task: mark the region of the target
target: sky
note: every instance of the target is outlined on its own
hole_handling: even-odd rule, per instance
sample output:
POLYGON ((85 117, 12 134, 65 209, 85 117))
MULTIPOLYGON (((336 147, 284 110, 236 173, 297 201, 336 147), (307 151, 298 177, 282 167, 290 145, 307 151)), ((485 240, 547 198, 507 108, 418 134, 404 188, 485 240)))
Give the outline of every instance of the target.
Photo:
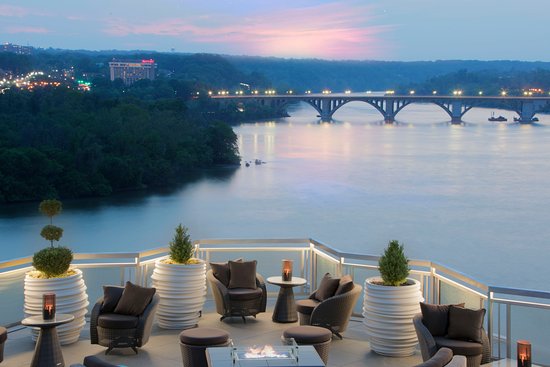
POLYGON ((0 4, 0 41, 45 48, 104 50, 151 50, 164 52, 209 53, 297 58, 397 60, 401 61, 455 59, 550 61, 550 55, 548 51, 550 0, 275 0, 79 0, 2 0, 0 4))

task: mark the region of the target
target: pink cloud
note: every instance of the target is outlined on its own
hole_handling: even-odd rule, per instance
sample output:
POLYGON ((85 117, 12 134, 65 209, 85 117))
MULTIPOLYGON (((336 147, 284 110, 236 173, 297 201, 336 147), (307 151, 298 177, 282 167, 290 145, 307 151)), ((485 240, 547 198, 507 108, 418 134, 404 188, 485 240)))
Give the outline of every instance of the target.
POLYGON ((16 26, 14 27, 8 27, 6 31, 7 31, 8 34, 25 33, 31 33, 40 34, 51 33, 48 29, 40 27, 17 26, 16 26))
POLYGON ((131 24, 118 19, 111 19, 105 32, 111 35, 122 37, 136 35, 170 36, 180 38, 188 42, 214 45, 220 47, 225 52, 232 49, 236 52, 261 55, 271 55, 291 57, 366 58, 381 57, 388 51, 387 46, 379 40, 381 34, 392 30, 392 26, 369 25, 372 21, 372 8, 366 5, 344 6, 336 2, 313 7, 292 8, 275 11, 269 14, 259 14, 240 17, 211 14, 208 18, 200 17, 192 19, 167 19, 158 23, 131 24))
POLYGON ((0 16, 7 17, 23 17, 29 14, 30 12, 28 9, 20 7, 8 5, 0 5, 0 16))

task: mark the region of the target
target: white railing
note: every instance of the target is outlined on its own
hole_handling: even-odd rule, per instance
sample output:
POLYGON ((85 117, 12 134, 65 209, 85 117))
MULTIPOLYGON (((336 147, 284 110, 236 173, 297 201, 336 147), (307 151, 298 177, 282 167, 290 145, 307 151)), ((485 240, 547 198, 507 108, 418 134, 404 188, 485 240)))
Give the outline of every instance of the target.
MULTIPOLYGON (((540 363, 550 364, 550 351, 546 341, 550 339, 550 332, 544 327, 550 319, 550 292, 489 286, 446 266, 426 260, 410 260, 411 276, 420 281, 426 303, 458 303, 465 302, 467 307, 487 309, 486 327, 492 341, 494 358, 514 358, 514 340, 527 339, 532 342, 535 359, 540 363)), ((319 241, 308 239, 211 239, 195 241, 196 256, 208 262, 221 261, 240 257, 257 260, 259 272, 267 276, 281 273, 281 259, 294 259, 294 273, 308 280, 307 285, 297 290, 303 297, 314 289, 326 271, 336 275, 349 274, 360 284, 365 278, 378 275, 378 256, 340 251, 319 241)), ((155 261, 168 255, 168 248, 164 247, 140 252, 84 254, 76 254, 73 264, 83 271, 91 305, 102 293, 102 284, 123 284, 127 280, 146 286, 151 284, 151 277, 155 261)), ((10 326, 17 325, 23 316, 23 289, 25 273, 32 269, 32 257, 0 262, 0 291, 2 295, 0 306, 0 324, 10 326)), ((354 317, 361 317, 361 302, 357 302, 354 317)), ((277 289, 268 284, 268 291, 274 296, 277 289)))

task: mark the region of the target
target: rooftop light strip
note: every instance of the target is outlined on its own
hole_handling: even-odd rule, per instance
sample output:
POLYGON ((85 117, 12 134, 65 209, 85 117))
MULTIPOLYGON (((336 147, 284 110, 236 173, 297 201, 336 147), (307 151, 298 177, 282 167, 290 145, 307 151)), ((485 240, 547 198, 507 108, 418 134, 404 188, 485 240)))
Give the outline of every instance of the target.
POLYGON ((521 301, 499 298, 492 298, 491 300, 495 303, 503 304, 522 307, 529 307, 542 309, 546 310, 550 310, 550 304, 546 304, 538 302, 521 301))

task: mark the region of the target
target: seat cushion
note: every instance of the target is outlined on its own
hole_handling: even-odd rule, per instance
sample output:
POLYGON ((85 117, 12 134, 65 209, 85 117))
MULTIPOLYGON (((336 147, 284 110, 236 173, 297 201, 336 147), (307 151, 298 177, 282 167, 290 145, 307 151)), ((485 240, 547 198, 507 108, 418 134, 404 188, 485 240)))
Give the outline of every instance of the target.
POLYGON ((205 346, 222 344, 227 342, 229 338, 229 333, 224 330, 215 328, 203 328, 199 327, 199 328, 188 329, 183 331, 179 334, 179 338, 181 343, 189 345, 205 346))
POLYGON ((112 313, 115 309, 123 293, 124 288, 119 286, 103 286, 104 295, 103 302, 101 310, 102 313, 112 313))
POLYGON ((314 309, 320 302, 316 300, 312 299, 301 299, 303 300, 298 300, 296 301, 296 305, 297 311, 303 314, 311 315, 314 309))
POLYGON ((230 275, 229 284, 228 288, 246 288, 255 289, 257 288, 256 281, 256 272, 257 260, 251 261, 243 261, 241 262, 229 261, 229 265, 230 275))
POLYGON ((452 306, 449 308, 449 324, 447 332, 447 338, 469 340, 479 343, 481 343, 481 332, 485 313, 485 309, 474 310, 452 306))
POLYGON ((256 299, 262 296, 262 289, 260 288, 253 289, 247 288, 230 288, 226 291, 228 291, 229 297, 232 300, 239 301, 243 301, 256 299))
POLYGON ((99 358, 95 356, 86 356, 84 359, 84 366, 89 367, 118 367, 118 366, 102 360, 99 358))
POLYGON ((349 275, 345 275, 340 278, 338 287, 337 288, 334 294, 335 296, 338 295, 346 293, 352 290, 354 286, 352 277, 349 275))
POLYGON ((322 279, 320 284, 318 288, 315 293, 315 299, 322 301, 333 296, 337 289, 339 285, 340 279, 331 277, 330 273, 326 273, 322 279))
POLYGON ((481 355, 483 350, 482 344, 468 341, 447 338, 445 337, 434 337, 436 344, 438 348, 445 347, 451 349, 455 355, 474 356, 481 355))
MULTIPOLYGON (((420 306, 422 315, 422 322, 426 327, 429 331, 432 336, 443 336, 447 335, 448 324, 449 316, 449 310, 451 305, 447 304, 443 305, 431 304, 420 302, 420 306)), ((455 305, 455 306, 460 307, 464 307, 464 303, 455 305)))
POLYGON ((142 314, 151 301, 157 289, 143 287, 133 284, 128 281, 125 286, 121 297, 114 311, 114 313, 127 315, 138 316, 142 314))
POLYGON ((437 351, 435 355, 425 362, 415 366, 416 367, 443 367, 447 365, 451 361, 453 357, 453 351, 448 348, 442 348, 437 351))
POLYGON ((128 329, 137 328, 139 320, 137 316, 128 315, 112 313, 101 314, 98 318, 98 326, 105 328, 112 329, 128 329))
POLYGON ((7 329, 3 327, 0 327, 0 343, 2 343, 6 341, 7 339, 7 329))
POLYGON ((326 342, 332 338, 332 332, 326 328, 314 326, 306 326, 297 326, 286 329, 283 333, 283 338, 294 338, 297 344, 313 344, 326 342))

